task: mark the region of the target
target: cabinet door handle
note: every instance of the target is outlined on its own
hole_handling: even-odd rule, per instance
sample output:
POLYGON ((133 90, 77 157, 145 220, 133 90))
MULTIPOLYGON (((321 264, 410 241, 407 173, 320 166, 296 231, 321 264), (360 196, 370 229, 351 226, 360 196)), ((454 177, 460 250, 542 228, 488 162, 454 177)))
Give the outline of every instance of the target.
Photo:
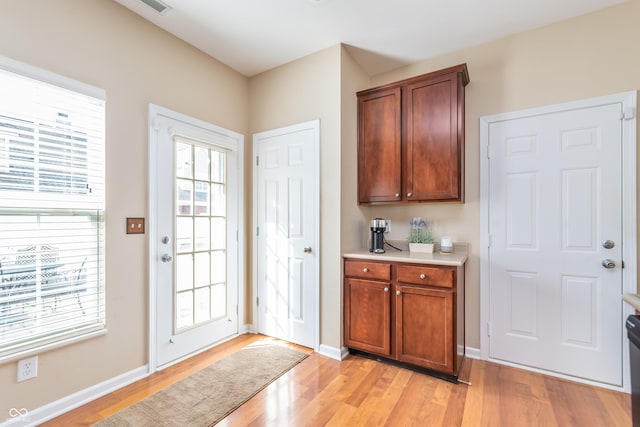
POLYGON ((397 296, 401 295, 401 291, 400 290, 396 290, 396 295, 399 295, 397 296))
POLYGON ((364 269, 363 267, 363 272, 367 273, 369 270, 366 266, 364 269))
POLYGON ((389 292, 389 288, 387 287, 385 287, 384 290, 384 292, 389 292))
POLYGON ((412 195, 412 194, 410 191, 408 194, 407 192, 407 197, 411 197, 412 195))
POLYGON ((426 277, 427 276, 423 273, 419 275, 420 279, 425 279, 426 277))
POLYGON ((395 193, 395 197, 398 198, 400 197, 400 193, 395 193))

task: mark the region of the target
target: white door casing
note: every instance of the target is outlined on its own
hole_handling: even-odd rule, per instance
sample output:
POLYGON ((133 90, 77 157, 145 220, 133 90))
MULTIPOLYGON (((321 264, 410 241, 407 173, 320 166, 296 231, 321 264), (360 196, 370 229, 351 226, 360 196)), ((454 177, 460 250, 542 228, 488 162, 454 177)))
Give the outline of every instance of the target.
POLYGON ((257 297, 254 302, 258 332, 316 349, 319 343, 319 119, 282 128, 254 134, 254 260, 255 284, 254 293, 257 297))
MULTIPOLYGON (((239 134, 161 107, 149 105, 149 293, 150 319, 149 350, 150 356, 149 371, 161 369, 237 334, 243 317, 244 283, 242 255, 244 251, 243 226, 243 136, 239 134), (177 215, 178 209, 176 203, 177 185, 176 158, 178 147, 199 152, 199 159, 208 152, 210 156, 218 154, 225 164, 219 176, 223 176, 224 185, 207 184, 208 179, 194 176, 191 192, 191 209, 201 211, 213 210, 214 185, 226 192, 226 206, 221 208, 221 212, 205 212, 201 215, 191 214, 194 228, 186 250, 183 237, 180 250, 177 240, 184 231, 184 220, 189 221, 188 217, 177 215), (203 292, 210 292, 211 319, 194 318, 194 326, 178 325, 178 306, 175 299, 185 282, 183 273, 177 278, 178 270, 187 271, 184 261, 193 252, 191 264, 193 268, 192 286, 202 302, 203 292), (221 259, 220 254, 224 259, 225 271, 215 268, 215 259, 221 259), (203 275, 208 269, 201 269, 203 257, 210 263, 210 273, 203 275), (204 234, 198 234, 198 223, 210 227, 204 234), (222 222, 225 236, 215 232, 214 227, 222 222), (223 281, 223 285, 208 286, 205 280, 223 281), (224 250, 214 248, 214 239, 224 250), (224 303, 216 303, 222 298, 224 303), (208 208, 210 199, 212 208, 208 208)), ((213 182, 214 167, 207 171, 214 160, 204 157, 204 175, 210 174, 213 182)), ((189 161, 199 163, 195 157, 189 161)))
POLYGON ((624 332, 624 319, 631 311, 621 303, 622 292, 635 292, 636 267, 635 182, 635 108, 636 96, 634 92, 553 106, 481 118, 481 357, 503 363, 513 364, 611 388, 627 388, 627 344, 624 332), (617 267, 608 269, 601 265, 602 259, 612 259, 617 267), (613 240, 616 246, 609 249, 602 247, 603 240, 613 240))

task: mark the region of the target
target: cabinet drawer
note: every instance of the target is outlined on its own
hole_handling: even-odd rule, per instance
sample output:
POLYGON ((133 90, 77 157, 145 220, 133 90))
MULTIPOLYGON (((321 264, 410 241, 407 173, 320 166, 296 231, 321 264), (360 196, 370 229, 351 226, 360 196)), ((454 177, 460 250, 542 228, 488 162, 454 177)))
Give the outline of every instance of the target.
POLYGON ((429 267, 410 265, 406 265, 398 264, 398 282, 414 284, 452 288, 454 284, 455 278, 453 269, 446 268, 429 267))
POLYGON ((362 278, 384 280, 391 280, 391 265, 388 263, 382 263, 366 261, 357 261, 347 260, 345 263, 345 276, 362 278))

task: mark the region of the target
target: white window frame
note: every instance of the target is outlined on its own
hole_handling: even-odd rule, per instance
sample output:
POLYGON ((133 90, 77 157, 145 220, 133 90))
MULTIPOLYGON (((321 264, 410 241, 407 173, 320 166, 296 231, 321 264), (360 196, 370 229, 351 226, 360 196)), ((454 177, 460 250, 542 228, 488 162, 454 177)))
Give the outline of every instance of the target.
MULTIPOLYGON (((104 187, 105 183, 104 130, 105 122, 102 122, 102 141, 103 145, 100 160, 102 193, 102 198, 91 197, 91 203, 82 200, 82 196, 72 196, 57 205, 62 207, 59 211, 63 215, 68 214, 76 210, 96 212, 95 228, 97 235, 95 250, 96 254, 92 274, 96 277, 97 301, 97 311, 92 325, 88 327, 80 327, 76 330, 67 330, 61 333, 52 332, 48 334, 36 335, 29 341, 16 345, 6 344, 4 349, 0 345, 0 363, 11 361, 83 340, 102 335, 106 333, 105 265, 105 225, 104 220, 105 214, 104 187)), ((106 92, 102 89, 26 64, 16 61, 6 57, 0 56, 0 69, 25 77, 40 81, 44 83, 94 98, 105 103, 106 99, 106 92)), ((43 205, 42 200, 31 203, 27 201, 16 207, 16 211, 32 212, 36 216, 52 212, 43 205)), ((103 103, 104 114, 106 122, 106 107, 103 103)), ((50 195, 44 194, 43 199, 48 199, 50 195)), ((0 167, 4 164, 0 157, 0 167)), ((78 265, 83 264, 79 260, 78 265)), ((33 199, 41 198, 38 196, 33 199)))

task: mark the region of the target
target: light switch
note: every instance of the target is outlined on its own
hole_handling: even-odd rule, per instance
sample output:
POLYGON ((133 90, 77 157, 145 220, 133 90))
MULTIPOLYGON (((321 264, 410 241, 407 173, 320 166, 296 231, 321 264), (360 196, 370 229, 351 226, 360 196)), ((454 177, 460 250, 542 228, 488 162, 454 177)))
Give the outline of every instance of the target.
POLYGON ((127 234, 144 234, 145 232, 145 219, 143 218, 127 218, 127 234))

